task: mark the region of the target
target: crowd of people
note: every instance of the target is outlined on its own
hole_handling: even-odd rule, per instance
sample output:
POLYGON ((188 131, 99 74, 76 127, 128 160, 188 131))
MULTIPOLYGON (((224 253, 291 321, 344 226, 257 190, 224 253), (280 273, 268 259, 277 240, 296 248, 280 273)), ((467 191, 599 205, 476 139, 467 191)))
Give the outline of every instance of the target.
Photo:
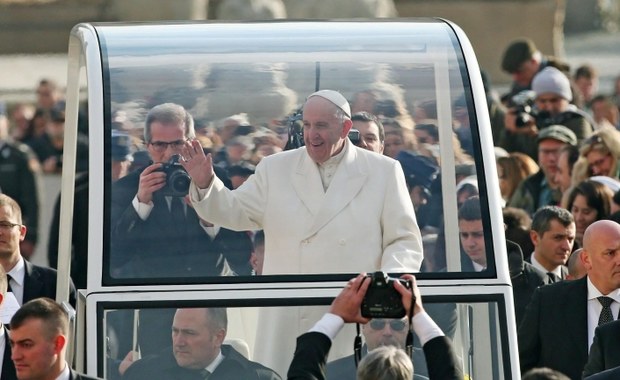
MULTIPOLYGON (((218 121, 195 120, 186 108, 176 103, 153 104, 141 125, 134 124, 121 109, 112 111, 110 144, 111 188, 109 276, 134 281, 173 281, 204 277, 359 272, 375 270, 399 273, 455 271, 446 254, 437 102, 420 99, 410 108, 397 98, 384 99, 381 90, 363 90, 351 95, 349 100, 336 91, 324 90, 308 95, 299 118, 291 117, 263 126, 253 125, 247 114, 240 113, 218 121)), ((522 371, 544 366, 577 380, 620 365, 613 355, 618 344, 606 340, 605 330, 616 331, 619 321, 599 328, 599 314, 605 313, 605 323, 617 319, 620 308, 620 200, 620 76, 612 94, 599 94, 596 68, 586 64, 573 70, 558 59, 544 56, 530 40, 516 40, 503 52, 502 67, 514 80, 508 93, 500 97, 485 80, 506 233, 509 268, 513 289, 522 371)), ((36 297, 55 297, 55 271, 29 264, 40 228, 52 228, 51 237, 57 236, 57 216, 50 227, 38 223, 37 174, 61 172, 65 107, 59 87, 46 79, 37 85, 37 104, 15 104, 0 119, 0 221, 0 235, 13 234, 13 244, 0 263, 9 276, 8 285, 19 306, 36 297), (33 271, 46 285, 32 296, 28 278, 33 271)), ((453 136, 449 143, 454 154, 461 272, 495 271, 485 238, 485 222, 474 158, 481 155, 464 94, 452 100, 453 136)), ((226 332, 225 310, 181 310, 141 320, 142 335, 154 340, 172 326, 172 337, 162 334, 173 346, 172 356, 150 358, 155 363, 197 370, 180 364, 186 342, 187 321, 201 320, 219 343, 204 369, 211 371, 234 357, 229 348, 219 350, 226 332)), ((72 274, 79 289, 86 286, 88 206, 88 129, 85 116, 79 116, 76 199, 74 226, 72 274)), ((270 321, 262 331, 265 355, 294 347, 268 326, 301 334, 309 327, 286 317, 287 311, 273 308, 260 317, 270 321)), ((132 379, 154 377, 147 354, 140 365, 128 356, 115 370, 114 376, 132 379)), ((261 378, 278 378, 270 369, 236 358, 231 368, 247 368, 261 378)), ((300 320, 322 320, 320 312, 299 308, 300 320)), ((398 331, 399 325, 375 320, 377 328, 398 331)), ((53 238, 48 251, 52 267, 58 255, 53 238)), ((374 351, 371 334, 366 330, 367 352, 374 351)), ((323 376, 339 370, 331 363, 323 376)), ((340 317, 343 322, 359 321, 358 317, 340 317)), ((357 279, 354 287, 361 290, 363 281, 357 279)))

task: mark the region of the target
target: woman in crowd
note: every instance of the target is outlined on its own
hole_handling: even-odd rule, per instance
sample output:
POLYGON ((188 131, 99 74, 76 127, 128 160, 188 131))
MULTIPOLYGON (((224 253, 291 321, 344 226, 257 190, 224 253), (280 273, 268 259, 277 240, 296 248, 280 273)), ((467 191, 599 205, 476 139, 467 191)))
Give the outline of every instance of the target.
POLYGON ((594 134, 583 142, 580 148, 580 157, 574 169, 574 174, 579 181, 584 180, 592 176, 599 175, 611 177, 616 179, 620 179, 620 167, 618 163, 620 159, 620 132, 612 128, 602 128, 594 133, 594 134))
POLYGON ((581 247, 584 232, 589 225, 599 220, 606 219, 610 213, 611 202, 613 195, 612 191, 602 183, 592 180, 587 180, 580 183, 570 191, 568 198, 568 202, 565 208, 571 212, 575 220, 576 228, 576 240, 581 247))
POLYGON ((505 203, 509 201, 518 185, 526 178, 534 173, 538 172, 539 168, 535 161, 528 156, 522 153, 514 152, 507 156, 497 158, 497 169, 501 194, 505 203))

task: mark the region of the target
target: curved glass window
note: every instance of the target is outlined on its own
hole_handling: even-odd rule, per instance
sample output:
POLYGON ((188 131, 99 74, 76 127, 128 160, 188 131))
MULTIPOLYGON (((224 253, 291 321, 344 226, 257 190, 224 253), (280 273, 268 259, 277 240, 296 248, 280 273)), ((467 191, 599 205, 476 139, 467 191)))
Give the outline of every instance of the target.
MULTIPOLYGON (((296 239, 299 232, 296 222, 305 214, 284 198, 279 205, 272 198, 263 218, 279 218, 287 222, 279 230, 265 229, 263 249, 261 221, 238 231, 199 219, 185 199, 185 173, 173 158, 189 133, 153 136, 145 118, 152 108, 169 102, 182 106, 194 119, 195 136, 214 159, 216 175, 231 190, 241 185, 267 155, 280 154, 294 139, 300 111, 307 96, 320 88, 336 90, 349 100, 353 113, 365 111, 377 116, 384 127, 383 155, 400 158, 423 242, 423 262, 399 268, 400 272, 423 272, 423 276, 455 278, 496 276, 485 170, 482 147, 474 96, 463 50, 452 27, 441 20, 379 22, 286 22, 230 24, 94 25, 101 51, 103 87, 103 121, 91 120, 91 128, 104 128, 104 168, 103 285, 122 285, 270 281, 295 278, 348 279, 350 273, 386 269, 386 253, 371 242, 375 235, 386 235, 393 226, 377 221, 376 204, 396 194, 390 194, 345 210, 353 223, 328 225, 333 234, 327 248, 353 244, 360 245, 358 258, 340 256, 336 248, 310 261, 280 264, 270 253, 282 237, 296 239), (457 211, 467 198, 477 195, 484 201, 470 200, 471 218, 459 220, 457 211), (149 173, 165 172, 166 186, 155 185, 149 173), (359 241, 359 231, 367 230, 368 244, 359 241), (151 165, 154 161, 166 164, 156 170, 151 165)), ((304 255, 303 245, 318 243, 299 235, 299 249, 291 249, 290 257, 304 255)), ((387 175, 375 172, 369 176, 387 175)))

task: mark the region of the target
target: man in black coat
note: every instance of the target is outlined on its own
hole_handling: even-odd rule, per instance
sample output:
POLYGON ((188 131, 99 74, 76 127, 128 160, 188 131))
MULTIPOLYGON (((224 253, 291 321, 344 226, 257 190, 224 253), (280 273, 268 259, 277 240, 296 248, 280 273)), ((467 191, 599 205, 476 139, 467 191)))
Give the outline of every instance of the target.
POLYGON ((279 380, 280 378, 274 371, 260 364, 249 360, 228 345, 223 345, 227 330, 227 316, 225 308, 198 308, 194 309, 178 309, 175 314, 172 329, 172 347, 166 348, 158 354, 143 358, 133 363, 123 375, 123 379, 132 380, 174 379, 192 380, 205 379, 208 371, 210 380, 234 380, 238 379, 249 380, 279 380))
POLYGON ((587 270, 587 276, 579 280, 559 282, 538 288, 534 294, 518 330, 519 353, 522 373, 534 367, 548 367, 564 373, 572 379, 580 379, 588 357, 588 349, 593 339, 596 326, 608 320, 617 318, 620 307, 620 276, 618 270, 620 266, 620 224, 607 220, 601 220, 590 225, 584 234, 582 259, 587 270))
MULTIPOLYGON (((4 325, 0 324, 0 344, 3 349, 3 356, 2 366, 0 372, 0 380, 16 380, 17 378, 14 364, 11 359, 11 348, 9 338, 9 331, 4 325)), ((6 274, 1 265, 0 268, 0 307, 1 307, 6 296, 7 288, 6 274)))
MULTIPOLYGON (((330 310, 310 331, 298 337, 297 344, 294 357, 288 371, 288 379, 298 380, 305 379, 321 380, 325 379, 325 367, 331 344, 336 332, 347 322, 367 323, 369 320, 360 315, 361 304, 371 281, 365 274, 361 274, 351 280, 332 303, 330 310)), ((412 275, 406 275, 402 277, 412 282, 412 290, 408 290, 398 282, 394 282, 394 287, 402 296, 402 301, 406 311, 411 309, 412 291, 415 296, 412 323, 413 329, 419 337, 425 336, 425 341, 421 341, 425 355, 430 379, 463 379, 458 360, 450 339, 444 336, 441 330, 424 311, 419 290, 412 275)), ((386 370, 402 373, 393 380, 410 380, 413 376, 413 368, 411 361, 403 351, 392 346, 387 346, 374 350, 360 362, 358 370, 358 379, 360 373, 386 370), (384 355, 396 358, 394 368, 379 368, 384 363, 389 361, 379 359, 384 355)))
POLYGON ((11 318, 10 329, 11 355, 18 379, 50 379, 67 378, 71 380, 99 380, 96 378, 80 374, 71 369, 66 361, 66 349, 69 337, 69 318, 64 309, 54 301, 48 298, 38 298, 24 304, 11 318))
MULTIPOLYGON (((20 242, 24 240, 28 229, 22 222, 21 210, 16 201, 4 194, 0 194, 0 263, 9 277, 8 287, 20 305, 39 297, 56 298, 57 272, 53 269, 32 264, 24 259, 20 252, 20 242)), ((69 302, 75 307, 76 297, 75 288, 71 282, 69 302)))
POLYGON ((193 209, 184 199, 185 191, 173 191, 168 181, 171 177, 182 178, 185 173, 179 164, 170 164, 172 157, 181 153, 181 148, 187 139, 194 137, 193 118, 183 107, 172 103, 155 106, 147 115, 145 129, 145 143, 153 163, 141 171, 133 172, 114 183, 112 188, 111 225, 111 262, 112 278, 178 278, 216 276, 239 273, 249 275, 250 269, 251 239, 246 233, 235 233, 232 239, 242 243, 242 249, 230 243, 231 236, 226 237, 230 244, 221 245, 218 241, 218 235, 225 235, 218 226, 209 225, 206 221, 201 220, 193 209))
POLYGON ((595 333, 592 345, 590 351, 588 361, 584 368, 583 377, 585 378, 600 372, 620 366, 620 319, 597 327, 595 333))

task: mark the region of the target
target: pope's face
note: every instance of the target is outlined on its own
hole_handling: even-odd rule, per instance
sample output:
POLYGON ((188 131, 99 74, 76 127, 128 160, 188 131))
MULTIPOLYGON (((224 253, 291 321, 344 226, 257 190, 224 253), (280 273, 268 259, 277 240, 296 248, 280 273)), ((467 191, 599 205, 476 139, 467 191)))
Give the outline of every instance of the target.
POLYGON ((337 107, 327 100, 319 96, 312 96, 305 104, 303 110, 303 119, 304 141, 308 154, 315 163, 323 163, 343 149, 348 133, 352 126, 352 122, 347 119, 343 121, 338 115, 338 111, 337 107))

